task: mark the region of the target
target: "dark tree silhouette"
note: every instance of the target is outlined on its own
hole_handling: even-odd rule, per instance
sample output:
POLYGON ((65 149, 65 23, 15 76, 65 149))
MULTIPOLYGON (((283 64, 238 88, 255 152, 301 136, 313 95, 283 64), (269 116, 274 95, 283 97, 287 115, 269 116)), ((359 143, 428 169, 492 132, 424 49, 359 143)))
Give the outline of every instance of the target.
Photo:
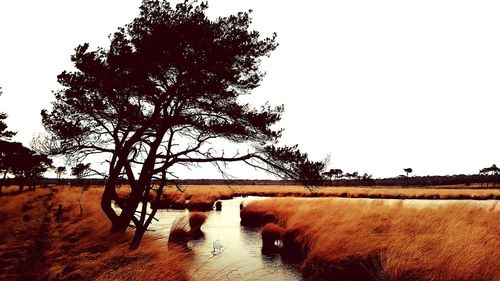
MULTIPOLYGON (((488 189, 489 185, 489 178, 492 178, 492 183, 493 187, 495 187, 498 176, 500 173, 500 168, 498 168, 494 163, 492 166, 484 168, 480 170, 479 174, 484 176, 481 178, 486 178, 486 186, 488 189)), ((483 181, 482 179, 481 186, 483 186, 484 179, 483 181)))
MULTIPOLYGON (((16 133, 12 131, 9 131, 8 132, 6 123, 3 121, 7 118, 7 114, 3 112, 0 112, 0 140, 8 140, 12 138, 16 133)), ((1 87, 0 88, 0 96, 2 95, 3 91, 1 87)))
POLYGON ((405 168, 404 171, 406 173, 406 177, 409 177, 409 174, 413 172, 412 168, 405 168))
POLYGON ((61 180, 61 176, 66 173, 66 167, 62 166, 58 166, 55 170, 56 175, 57 175, 58 182, 59 184, 61 180))
POLYGON ((486 178, 487 178, 489 172, 489 168, 482 168, 484 169, 480 169, 479 174, 479 175, 481 178, 481 186, 482 188, 484 183, 486 180, 486 187, 488 187, 488 182, 486 178))
POLYGON ((324 177, 325 177, 331 180, 333 176, 336 180, 337 180, 341 178, 343 175, 343 171, 340 169, 331 169, 326 172, 323 173, 324 177))
POLYGON ((409 185, 409 174, 413 172, 412 168, 405 168, 403 169, 406 174, 407 175, 402 175, 404 176, 400 178, 404 178, 405 183, 404 183, 407 188, 409 185))
POLYGON ((17 165, 21 155, 28 153, 28 149, 24 147, 21 143, 4 141, 5 140, 0 140, 0 194, 4 184, 7 178, 7 175, 12 174, 17 165))
POLYGON ((24 186, 28 186, 30 191, 34 191, 36 186, 43 175, 52 165, 52 161, 47 155, 39 154, 27 148, 23 147, 24 148, 20 149, 18 154, 14 155, 14 160, 11 165, 11 172, 15 177, 16 182, 19 186, 19 191, 22 193, 24 186))
POLYGON ((336 179, 340 179, 343 175, 343 171, 340 169, 333 169, 333 175, 336 179))
MULTIPOLYGON (((4 112, 0 112, 0 194, 2 191, 3 186, 8 174, 12 171, 12 167, 15 161, 15 156, 20 153, 23 147, 20 143, 10 142, 8 141, 17 133, 10 131, 8 131, 6 123, 3 121, 8 117, 4 112)), ((0 97, 3 92, 0 86, 0 97)))
POLYGON ((362 180, 366 183, 368 183, 372 181, 373 179, 371 174, 365 173, 364 173, 362 177, 362 180))
POLYGON ((498 176, 500 173, 500 168, 498 168, 494 163, 489 169, 491 174, 493 178, 493 187, 496 187, 496 184, 498 180, 498 176))
POLYGON ((166 1, 143 1, 139 15, 133 22, 113 34, 109 49, 90 50, 88 44, 79 45, 72 59, 77 71, 61 73, 57 78, 63 88, 56 92, 52 111, 42 111, 43 124, 51 134, 49 148, 55 153, 63 153, 82 162, 89 154, 108 153, 109 167, 101 207, 112 223, 111 232, 124 232, 131 222, 136 229, 130 248, 138 247, 144 233, 154 217, 156 209, 146 213, 151 191, 156 193, 153 200, 158 200, 168 179, 176 179, 171 168, 179 165, 188 166, 212 162, 223 174, 226 163, 239 161, 287 179, 296 180, 309 187, 322 183, 323 162, 313 162, 295 147, 275 147, 282 131, 270 128, 282 118, 283 106, 272 107, 267 104, 258 109, 239 102, 239 97, 248 94, 258 86, 264 75, 259 69, 261 58, 269 55, 276 47, 275 35, 269 38, 261 38, 258 32, 249 30, 250 20, 249 14, 244 12, 212 20, 205 17, 206 3, 182 3, 172 7, 166 1), (127 199, 119 199, 114 188, 121 176, 125 177, 132 189, 127 199), (244 146, 244 153, 224 151, 218 140, 224 140, 244 146), (119 202, 123 209, 119 214, 112 208, 112 201, 119 202), (136 209, 142 201, 142 211, 135 217, 136 209))
POLYGON ((83 179, 93 174, 93 170, 90 168, 91 164, 89 163, 86 164, 80 163, 71 168, 71 175, 76 177, 77 181, 79 185, 82 185, 84 191, 88 188, 88 185, 83 182, 83 179))
POLYGON ((333 175, 332 172, 333 169, 328 170, 330 171, 323 172, 323 176, 326 178, 331 179, 333 175))
POLYGON ((361 178, 359 175, 359 174, 356 170, 355 172, 349 173, 344 173, 343 176, 344 177, 347 179, 348 179, 352 182, 350 184, 352 185, 356 184, 354 181, 361 178))
MULTIPOLYGON (((25 185, 29 186, 30 190, 34 190, 38 181, 44 172, 51 166, 52 162, 46 155, 36 153, 33 151, 25 147, 20 143, 8 141, 17 133, 8 130, 6 125, 3 120, 8 116, 4 113, 0 111, 0 194, 2 191, 3 186, 8 174, 14 175, 15 179, 19 186, 19 190, 22 191, 25 185)), ((0 87, 0 95, 2 94, 2 90, 0 87)))

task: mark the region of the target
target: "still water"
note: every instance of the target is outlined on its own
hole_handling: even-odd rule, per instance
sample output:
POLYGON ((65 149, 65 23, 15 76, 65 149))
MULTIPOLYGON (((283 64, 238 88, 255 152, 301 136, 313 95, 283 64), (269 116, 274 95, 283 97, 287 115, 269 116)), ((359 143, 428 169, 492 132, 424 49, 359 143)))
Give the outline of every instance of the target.
MULTIPOLYGON (((262 242, 259 228, 240 226, 240 203, 245 203, 254 200, 261 200, 266 198, 256 197, 237 197, 229 200, 223 200, 222 211, 211 211, 206 213, 208 217, 202 228, 205 237, 190 241, 188 245, 195 253, 195 262, 191 273, 194 280, 302 280, 298 266, 283 260, 279 254, 269 255, 261 253, 262 242)), ((169 231, 176 218, 189 215, 188 211, 159 210, 156 216, 159 221, 153 223, 150 228, 156 232, 167 243, 169 231)))

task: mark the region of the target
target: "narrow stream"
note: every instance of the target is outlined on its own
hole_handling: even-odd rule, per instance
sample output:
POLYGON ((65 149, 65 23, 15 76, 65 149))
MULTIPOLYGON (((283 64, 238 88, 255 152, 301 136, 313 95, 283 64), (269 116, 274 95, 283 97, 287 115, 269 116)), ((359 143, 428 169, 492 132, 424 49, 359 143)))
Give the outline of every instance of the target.
MULTIPOLYGON (((267 255, 261 253, 262 242, 259 228, 240 226, 240 203, 265 199, 261 197, 237 197, 229 200, 223 200, 222 210, 207 212, 208 218, 201 228, 205 236, 199 239, 190 241, 188 245, 196 254, 195 261, 191 274, 195 280, 302 280, 298 266, 282 260, 281 254, 267 255)), ((159 232, 160 237, 167 243, 169 231, 176 218, 189 215, 189 211, 159 210, 156 216, 160 220, 156 222, 149 228, 159 232)))

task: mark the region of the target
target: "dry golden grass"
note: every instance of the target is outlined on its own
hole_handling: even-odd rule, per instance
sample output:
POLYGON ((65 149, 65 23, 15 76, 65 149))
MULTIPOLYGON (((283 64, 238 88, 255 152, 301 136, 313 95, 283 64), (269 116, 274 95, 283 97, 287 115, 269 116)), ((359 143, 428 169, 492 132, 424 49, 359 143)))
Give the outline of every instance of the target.
MULTIPOLYGON (((500 258, 497 250, 500 246, 499 210, 495 207, 488 209, 462 205, 441 206, 433 208, 413 208, 403 204, 390 204, 326 198, 305 199, 276 198, 250 203, 242 212, 242 218, 246 215, 250 221, 279 223, 284 229, 278 231, 286 250, 293 255, 304 255, 303 270, 306 275, 318 280, 326 276, 336 276, 342 279, 357 278, 385 280, 500 280, 500 258)), ((99 205, 102 188, 92 188, 83 194, 81 188, 68 189, 59 187, 0 197, 0 257, 3 261, 0 266, 0 279, 18 279, 26 265, 20 267, 34 249, 40 253, 31 257, 34 267, 51 280, 158 280, 166 278, 172 280, 188 280, 193 255, 183 248, 167 244, 150 235, 146 235, 140 248, 134 251, 127 250, 132 234, 109 236, 110 226, 99 205), (59 204, 63 205, 64 212, 61 221, 55 221, 55 213, 59 204), (46 231, 44 227, 46 218, 52 219, 46 231), (47 195, 53 190, 57 192, 52 200, 47 195), (38 247, 38 243, 51 245, 38 247)), ((299 186, 231 186, 222 186, 188 186, 185 192, 181 193, 172 188, 166 190, 165 197, 180 205, 185 205, 186 200, 201 204, 212 204, 217 199, 248 195, 305 197, 312 196, 415 198, 498 198, 500 190, 462 189, 372 188, 338 187, 324 188, 312 193, 299 186)), ((125 197, 129 188, 125 185, 118 192, 125 197)), ((204 220, 199 214, 193 213, 193 219, 204 220)), ((185 229, 185 236, 191 235, 185 229)))
MULTIPOLYGON (((47 191, 38 189, 33 192, 27 192, 14 196, 4 196, 0 197, 0 213, 7 215, 18 215, 21 210, 21 206, 25 204, 32 203, 29 201, 33 201, 33 198, 39 195, 47 193, 47 191)), ((0 230, 4 229, 3 226, 0 230)))
POLYGON ((150 235, 145 236, 139 250, 131 251, 127 247, 131 239, 131 233, 110 236, 109 232, 110 224, 100 209, 99 202, 102 190, 91 189, 83 193, 74 189, 57 193, 53 205, 63 204, 65 212, 62 222, 53 223, 51 232, 52 248, 48 254, 51 264, 48 275, 54 280, 159 280, 167 277, 176 280, 188 280, 187 270, 191 261, 191 254, 174 247, 167 248, 167 244, 150 235), (80 217, 80 202, 83 211, 80 217))
MULTIPOLYGON (((2 191, 2 195, 11 195, 19 192, 19 188, 18 186, 14 186, 10 185, 11 186, 3 186, 2 191)), ((27 190, 26 186, 24 190, 27 190)))
POLYGON ((275 198, 250 202, 242 211, 251 213, 276 217, 285 230, 283 236, 283 244, 298 244, 300 249, 293 249, 296 256, 302 250, 306 253, 302 268, 305 275, 314 280, 323 280, 331 278, 337 280, 500 280, 500 223, 500 212, 495 204, 490 209, 461 204, 441 206, 434 208, 414 208, 398 204, 387 205, 382 202, 366 202, 321 198, 312 200, 306 199, 275 198))
MULTIPOLYGON (((196 199, 196 201, 206 201, 211 202, 218 199, 224 199, 236 196, 259 196, 282 197, 288 196, 299 197, 336 197, 359 198, 383 198, 406 199, 474 199, 478 200, 485 199, 500 199, 500 189, 480 189, 476 188, 462 189, 462 186, 442 188, 438 187, 432 188, 411 188, 389 187, 326 187, 317 189, 313 193, 301 186, 287 185, 237 185, 229 187, 225 185, 186 185, 185 192, 181 194, 186 199, 196 199)), ((181 193, 174 188, 168 188, 165 192, 166 196, 180 196, 181 193)))
MULTIPOLYGON (((182 207, 186 200, 193 200, 192 204, 209 205, 220 199, 228 199, 239 196, 257 196, 280 197, 333 197, 356 198, 375 198, 398 199, 442 199, 446 200, 450 199, 455 200, 471 199, 476 200, 500 200, 500 189, 480 189, 478 185, 464 186, 466 185, 446 186, 437 186, 430 188, 418 188, 414 187, 410 188, 375 186, 371 187, 326 187, 318 188, 311 192, 302 186, 294 185, 235 185, 231 186, 225 185, 187 185, 182 187, 185 191, 182 193, 174 187, 166 188, 164 192, 164 197, 168 199, 179 203, 178 206, 182 207)), ((129 192, 130 188, 124 185, 118 193, 125 197, 129 192)))
POLYGON ((174 245, 168 245, 152 235, 145 235, 140 248, 134 251, 127 249, 131 238, 131 233, 110 236, 109 232, 110 224, 100 209, 99 202, 102 190, 93 188, 83 194, 80 188, 62 190, 58 188, 52 201, 49 196, 51 189, 42 189, 17 195, 0 197, 0 255, 2 259, 0 266, 0 280, 164 280, 189 280, 188 270, 192 261, 192 254, 174 245), (59 204, 63 205, 63 216, 58 222, 55 216, 59 204), (27 213, 32 219, 25 220, 27 213), (38 244, 48 244, 39 248, 38 244), (41 229, 47 229, 42 234, 41 229), (21 272, 24 266, 26 272, 21 272))
POLYGON ((29 192, 15 196, 8 196, 0 197, 0 280, 28 280, 35 276, 31 270, 36 270, 43 273, 46 269, 45 263, 42 259, 38 259, 46 244, 41 241, 44 237, 48 235, 46 215, 48 208, 47 202, 42 198, 46 192, 39 190, 33 192, 29 192))

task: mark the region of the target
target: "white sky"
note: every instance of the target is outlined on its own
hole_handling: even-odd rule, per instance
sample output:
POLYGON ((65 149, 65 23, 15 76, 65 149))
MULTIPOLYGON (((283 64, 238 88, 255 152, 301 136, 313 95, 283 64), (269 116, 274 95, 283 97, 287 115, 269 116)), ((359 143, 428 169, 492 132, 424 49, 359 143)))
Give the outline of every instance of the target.
MULTIPOLYGON (((253 9, 254 28, 266 36, 277 31, 280 46, 261 66, 268 74, 253 96, 255 105, 267 100, 274 104, 285 104, 285 114, 280 126, 285 128, 283 144, 297 144, 317 160, 331 154, 331 167, 341 168, 346 172, 368 172, 376 177, 395 176, 403 173, 402 168, 412 167, 415 175, 437 174, 476 173, 480 168, 500 162, 499 98, 500 84, 500 1, 423 0, 417 1, 385 0, 313 1, 211 0, 208 14, 212 17, 253 9)), ((88 41, 93 47, 109 45, 108 35, 138 15, 139 0, 74 1, 64 0, 1 0, 0 5, 0 85, 5 93, 0 97, 0 110, 9 113, 7 121, 10 128, 19 132, 15 140, 28 144, 33 134, 42 131, 40 109, 48 107, 52 99, 51 91, 59 88, 55 78, 61 71, 71 68, 70 56, 78 44, 88 41)), ((237 166, 232 173, 243 178, 256 178, 257 174, 237 166)), ((185 175, 191 178, 218 177, 209 169, 185 175)))

